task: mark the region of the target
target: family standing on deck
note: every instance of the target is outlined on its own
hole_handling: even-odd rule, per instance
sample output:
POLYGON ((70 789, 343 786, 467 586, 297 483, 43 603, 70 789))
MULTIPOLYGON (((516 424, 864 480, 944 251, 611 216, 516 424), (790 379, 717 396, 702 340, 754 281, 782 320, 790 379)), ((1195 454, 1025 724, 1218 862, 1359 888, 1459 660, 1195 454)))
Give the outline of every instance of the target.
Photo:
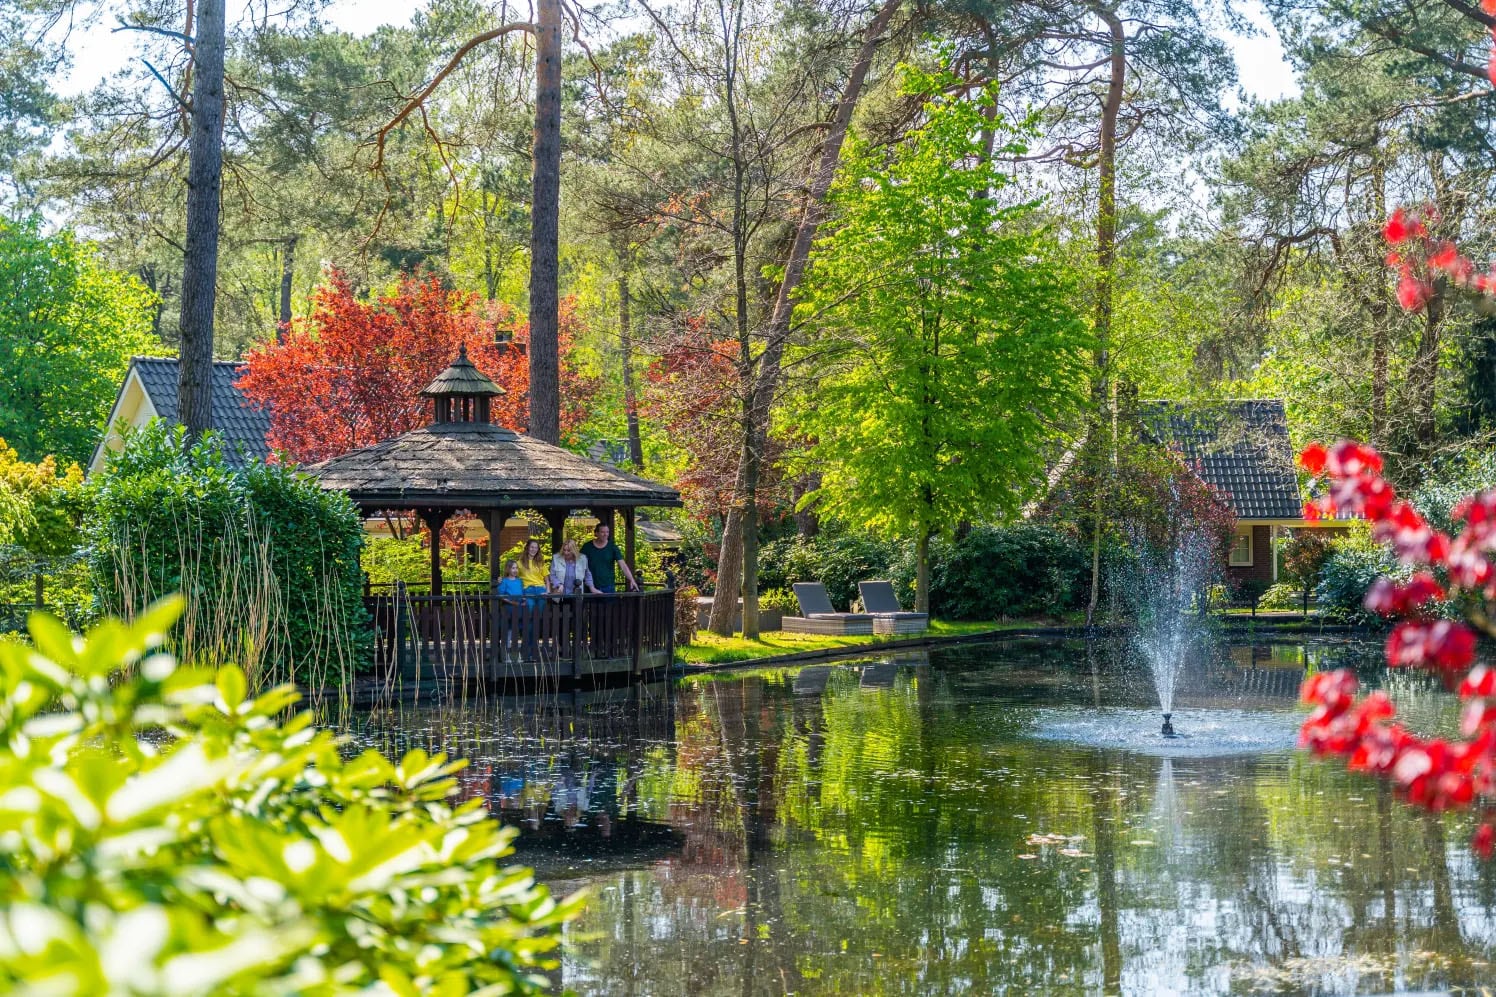
POLYGON ((619 547, 611 539, 611 527, 601 523, 594 527, 593 539, 579 546, 575 540, 567 539, 546 565, 540 540, 528 540, 519 559, 508 562, 496 593, 511 599, 518 605, 522 603, 537 609, 545 594, 570 595, 579 593, 612 594, 616 592, 617 572, 621 570, 629 591, 640 590, 637 579, 619 547))

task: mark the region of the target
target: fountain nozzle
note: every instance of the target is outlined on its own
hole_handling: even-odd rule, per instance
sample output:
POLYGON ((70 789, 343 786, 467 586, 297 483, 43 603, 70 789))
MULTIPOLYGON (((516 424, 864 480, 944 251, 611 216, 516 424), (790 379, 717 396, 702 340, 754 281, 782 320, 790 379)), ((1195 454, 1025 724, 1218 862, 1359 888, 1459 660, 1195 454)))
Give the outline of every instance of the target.
POLYGON ((1177 736, 1171 721, 1171 713, 1163 713, 1162 735, 1170 737, 1177 736))

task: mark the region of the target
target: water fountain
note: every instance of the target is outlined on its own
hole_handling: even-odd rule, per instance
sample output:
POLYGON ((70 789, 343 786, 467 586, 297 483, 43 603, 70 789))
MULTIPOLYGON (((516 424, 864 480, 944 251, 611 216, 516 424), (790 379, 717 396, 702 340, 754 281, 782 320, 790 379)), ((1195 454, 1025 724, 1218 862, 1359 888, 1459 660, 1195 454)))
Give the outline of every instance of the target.
MULTIPOLYGON (((1129 687, 1125 703, 1103 704, 1099 691, 1091 708, 1056 707, 1036 710, 1033 737, 1165 757, 1214 757, 1286 750, 1294 743, 1299 718, 1289 709, 1240 708, 1230 702, 1236 695, 1191 688, 1213 700, 1208 708, 1181 713, 1176 708, 1176 692, 1187 663, 1218 661, 1221 653, 1203 606, 1218 567, 1218 545, 1198 524, 1181 515, 1165 529, 1132 536, 1129 551, 1111 564, 1109 588, 1119 615, 1131 621, 1121 671, 1136 676, 1141 663, 1151 681, 1156 707, 1143 710, 1129 687)), ((1209 687, 1220 669, 1212 667, 1200 676, 1202 686, 1209 687)))
POLYGON ((1215 566, 1215 551, 1212 539, 1196 526, 1185 525, 1174 531, 1173 544, 1162 549, 1140 537, 1134 539, 1132 560, 1120 569, 1124 577, 1118 591, 1135 622, 1132 643, 1149 668, 1162 716, 1161 736, 1170 738, 1183 736, 1176 731, 1172 722, 1175 688, 1188 651, 1206 638, 1206 621, 1199 601, 1205 599, 1215 566))

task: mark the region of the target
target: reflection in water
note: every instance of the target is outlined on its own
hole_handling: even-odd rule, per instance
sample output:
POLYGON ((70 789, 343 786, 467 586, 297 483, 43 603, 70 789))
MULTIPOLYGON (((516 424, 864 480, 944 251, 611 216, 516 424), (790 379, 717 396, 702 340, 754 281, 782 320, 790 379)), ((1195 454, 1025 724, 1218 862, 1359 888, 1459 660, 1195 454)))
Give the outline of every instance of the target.
MULTIPOLYGON (((1150 707, 1151 685, 1118 649, 1052 640, 933 652, 927 661, 692 679, 680 684, 376 716, 361 725, 360 739, 445 750, 475 759, 462 787, 522 829, 522 858, 558 887, 587 886, 593 896, 560 975, 579 994, 1098 994, 1374 993, 1416 988, 1478 993, 1496 953, 1496 880, 1465 848, 1469 827, 1458 818, 1431 819, 1399 804, 1380 785, 1296 754, 1277 740, 1240 754, 1146 753, 1085 738, 1046 738, 1057 722, 1093 723, 1098 705, 1113 720, 1150 707)), ((1177 689, 1183 712, 1235 711, 1275 730, 1295 725, 1294 693, 1305 668, 1357 666, 1374 681, 1373 653, 1342 644, 1223 649, 1191 662, 1177 689)), ((1431 725, 1449 721, 1417 683, 1401 689, 1431 725)))

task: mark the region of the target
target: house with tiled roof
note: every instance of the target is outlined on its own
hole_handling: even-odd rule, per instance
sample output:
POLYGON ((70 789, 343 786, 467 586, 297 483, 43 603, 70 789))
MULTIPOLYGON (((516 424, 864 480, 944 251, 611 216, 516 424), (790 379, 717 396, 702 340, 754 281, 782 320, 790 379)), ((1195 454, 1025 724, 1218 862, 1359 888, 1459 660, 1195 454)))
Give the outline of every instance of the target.
MULTIPOLYGON (((173 424, 179 420, 178 386, 179 364, 176 358, 138 356, 133 358, 111 411, 106 430, 89 464, 90 474, 102 468, 106 451, 120 449, 122 429, 141 427, 156 417, 173 424)), ((223 436, 226 457, 231 463, 240 464, 253 459, 263 460, 271 454, 267 439, 270 428, 269 412, 251 404, 235 384, 243 365, 233 361, 214 361, 211 386, 212 427, 223 436)))
POLYGON ((1228 503, 1238 522, 1227 564, 1228 576, 1232 582, 1273 583, 1278 577, 1277 539, 1291 528, 1345 528, 1343 523, 1307 521, 1303 516, 1303 505, 1283 401, 1276 398, 1193 403, 1164 400, 1141 401, 1137 411, 1144 428, 1155 440, 1178 451, 1192 469, 1228 503))

